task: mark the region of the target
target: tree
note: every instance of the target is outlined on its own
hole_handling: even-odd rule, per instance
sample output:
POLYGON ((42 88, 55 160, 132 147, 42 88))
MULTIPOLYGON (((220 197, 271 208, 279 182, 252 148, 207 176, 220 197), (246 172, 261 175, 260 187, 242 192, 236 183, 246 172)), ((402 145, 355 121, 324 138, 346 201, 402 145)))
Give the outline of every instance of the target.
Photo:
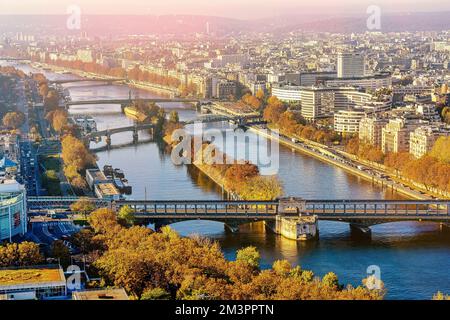
POLYGON ((448 107, 444 107, 441 112, 441 116, 443 121, 444 122, 448 124, 450 124, 450 107, 446 106, 448 107))
POLYGON ((95 233, 91 230, 87 228, 83 228, 78 232, 72 235, 70 239, 70 242, 82 252, 80 253, 87 254, 92 251, 97 250, 101 247, 100 243, 94 239, 95 233))
POLYGON ((49 89, 47 94, 44 98, 44 105, 47 111, 48 110, 53 110, 57 108, 59 103, 59 96, 55 89, 49 89))
POLYGON ((258 110, 261 106, 261 101, 257 98, 248 93, 249 94, 245 94, 242 98, 242 102, 252 107, 253 109, 258 110))
POLYGON ((172 123, 178 123, 179 121, 179 116, 177 111, 175 110, 174 110, 170 112, 169 117, 169 122, 172 123))
POLYGON ((67 165, 73 165, 78 171, 86 168, 86 167, 95 163, 95 158, 81 141, 71 135, 65 135, 62 140, 62 158, 66 166, 67 165))
POLYGON ((142 295, 140 300, 169 300, 170 298, 170 293, 168 292, 164 289, 157 287, 159 288, 148 289, 144 291, 142 295))
POLYGON ((268 100, 268 104, 264 111, 263 115, 264 119, 270 123, 277 124, 281 116, 287 109, 287 107, 275 96, 271 96, 268 100))
POLYGON ((230 166, 227 170, 225 174, 225 179, 229 189, 233 190, 237 190, 246 180, 250 179, 259 175, 259 168, 255 165, 247 161, 242 164, 234 164, 230 166))
POLYGON ((60 264, 65 267, 69 266, 71 261, 70 260, 70 251, 68 247, 66 246, 62 240, 57 240, 55 241, 54 241, 51 247, 51 256, 54 258, 58 259, 60 264))
POLYGON ((17 129, 23 125, 25 121, 25 115, 21 112, 9 112, 4 115, 3 120, 3 125, 9 128, 16 129, 17 129))
POLYGON ((358 137, 354 137, 348 141, 345 147, 345 151, 348 153, 355 155, 357 155, 359 150, 359 139, 358 137))
POLYGON ((19 244, 15 243, 8 243, 5 245, 0 245, 0 267, 23 266, 30 266, 39 264, 43 262, 43 257, 40 253, 39 247, 36 243, 30 242, 23 242, 19 244))
POLYGON ((444 163, 446 163, 450 164, 450 136, 442 136, 437 139, 432 149, 429 154, 430 156, 434 157, 440 161, 444 163))
POLYGON ((102 208, 94 211, 89 215, 88 220, 89 224, 94 230, 97 233, 103 234, 116 231, 118 226, 116 214, 111 210, 107 208, 102 208))
POLYGON ((52 112, 51 113, 51 120, 52 126, 55 131, 59 133, 61 133, 66 126, 67 126, 68 122, 67 112, 63 110, 56 110, 52 112))
POLYGON ((70 206, 71 211, 74 212, 82 213, 85 217, 90 213, 95 210, 96 207, 94 202, 87 198, 82 197, 70 206))
POLYGON ((289 274, 290 274, 292 266, 291 265, 287 260, 278 260, 274 262, 272 267, 273 271, 279 275, 285 276, 289 274))
POLYGON ((239 193, 242 198, 246 200, 252 200, 256 201, 261 200, 274 200, 281 196, 283 192, 282 186, 279 180, 275 176, 271 177, 263 177, 259 176, 251 179, 247 181, 247 183, 243 184, 239 190, 239 193))
POLYGON ((255 269, 259 269, 260 263, 260 254, 257 249, 257 248, 253 246, 249 246, 249 247, 244 248, 237 251, 237 255, 236 260, 237 261, 245 263, 255 269))
POLYGON ((118 218, 123 221, 127 225, 133 225, 133 224, 135 220, 135 211, 129 206, 124 206, 120 208, 118 214, 118 218))
POLYGON ((332 272, 328 272, 322 279, 322 283, 326 286, 332 288, 339 288, 339 283, 338 278, 336 274, 332 272))
POLYGON ((265 97, 265 94, 264 90, 260 89, 256 92, 255 96, 258 100, 263 101, 265 97))

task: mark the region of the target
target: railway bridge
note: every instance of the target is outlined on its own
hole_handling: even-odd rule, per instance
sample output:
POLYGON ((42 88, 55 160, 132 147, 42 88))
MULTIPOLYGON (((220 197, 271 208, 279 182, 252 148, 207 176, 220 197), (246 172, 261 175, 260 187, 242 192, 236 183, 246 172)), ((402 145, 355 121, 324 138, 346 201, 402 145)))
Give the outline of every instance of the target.
MULTIPOLYGON (((273 222, 279 217, 293 218, 300 217, 316 217, 320 220, 345 222, 350 224, 351 228, 366 234, 370 234, 370 226, 391 222, 408 221, 425 221, 434 222, 450 226, 450 200, 306 200, 298 198, 290 198, 271 201, 222 201, 150 200, 130 200, 126 199, 115 201, 93 198, 91 200, 99 207, 108 207, 116 210, 123 206, 129 206, 133 209, 138 220, 153 223, 158 227, 182 221, 193 220, 209 220, 222 222, 232 230, 236 230, 240 224, 258 221, 273 222)), ((69 208, 71 204, 79 199, 75 197, 29 197, 27 201, 29 210, 43 210, 49 208, 69 208)))

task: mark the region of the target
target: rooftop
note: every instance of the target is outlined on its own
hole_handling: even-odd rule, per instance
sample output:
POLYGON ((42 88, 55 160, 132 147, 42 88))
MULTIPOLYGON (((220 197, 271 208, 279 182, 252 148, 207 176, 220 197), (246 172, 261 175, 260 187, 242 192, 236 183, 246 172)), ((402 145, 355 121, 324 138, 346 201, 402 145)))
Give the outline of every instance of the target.
POLYGON ((19 286, 31 286, 47 284, 65 283, 65 279, 64 275, 62 271, 59 267, 48 267, 40 267, 18 268, 10 268, 0 269, 0 290, 7 289, 8 287, 19 286))
POLYGON ((73 300, 130 300, 124 289, 100 289, 98 290, 91 290, 85 291, 73 292, 72 296, 73 300))

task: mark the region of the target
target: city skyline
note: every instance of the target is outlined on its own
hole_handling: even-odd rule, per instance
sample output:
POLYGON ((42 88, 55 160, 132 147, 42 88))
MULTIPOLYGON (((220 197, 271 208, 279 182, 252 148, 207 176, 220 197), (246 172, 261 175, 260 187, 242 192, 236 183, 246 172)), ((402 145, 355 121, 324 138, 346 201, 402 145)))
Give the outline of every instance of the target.
POLYGON ((150 15, 164 15, 173 14, 202 15, 239 18, 240 19, 252 19, 267 18, 285 15, 294 15, 315 14, 336 16, 337 15, 354 15, 365 14, 368 7, 372 5, 379 6, 383 12, 389 13, 398 12, 429 12, 450 10, 450 2, 441 0, 425 1, 421 0, 417 1, 394 1, 380 0, 376 2, 348 0, 341 1, 339 5, 331 5, 323 0, 315 1, 313 5, 308 1, 283 0, 266 3, 261 3, 254 0, 243 2, 235 0, 227 1, 220 0, 213 3, 203 0, 196 0, 187 2, 178 0, 170 0, 162 2, 135 0, 128 1, 126 5, 116 4, 111 6, 109 1, 101 0, 94 1, 80 0, 75 2, 66 0, 61 1, 43 0, 26 0, 18 2, 7 0, 0 3, 0 15, 13 15, 30 14, 34 15, 51 14, 66 14, 68 6, 79 6, 83 14, 127 14, 150 15))

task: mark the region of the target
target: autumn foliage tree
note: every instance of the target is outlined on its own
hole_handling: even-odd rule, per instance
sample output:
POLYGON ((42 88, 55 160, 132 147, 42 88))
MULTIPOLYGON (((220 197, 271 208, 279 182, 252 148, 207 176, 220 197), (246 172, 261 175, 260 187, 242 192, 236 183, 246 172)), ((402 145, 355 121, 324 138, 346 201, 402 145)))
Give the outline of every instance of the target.
POLYGON ((61 109, 57 109, 49 112, 46 117, 47 119, 51 124, 53 128, 56 132, 60 133, 67 127, 68 123, 68 116, 66 111, 61 109))
POLYGON ((90 215, 91 225, 95 232, 94 238, 103 242, 104 246, 101 255, 94 263, 102 279, 105 286, 121 286, 131 295, 139 299, 169 298, 174 299, 220 299, 224 300, 255 299, 382 299, 384 290, 371 290, 362 286, 356 288, 340 285, 336 275, 330 272, 322 279, 315 277, 313 273, 298 266, 294 267, 284 260, 275 262, 272 268, 260 271, 260 255, 257 249, 253 247, 243 248, 237 252, 236 261, 226 261, 218 243, 197 236, 185 238, 181 237, 168 227, 162 228, 161 232, 155 233, 144 227, 125 228, 119 224, 114 213, 107 209, 99 209, 90 215))
POLYGON ((71 135, 65 135, 62 140, 62 158, 66 166, 67 165, 73 165, 77 170, 81 170, 95 163, 95 158, 89 151, 83 143, 83 142, 71 135))
POLYGON ((247 93, 241 98, 242 102, 256 110, 259 110, 262 104, 262 101, 257 98, 249 93, 247 93))
POLYGON ((23 242, 18 244, 16 243, 8 243, 4 245, 0 245, 0 267, 23 266, 28 266, 37 265, 43 262, 44 260, 43 256, 40 253, 39 247, 36 243, 30 242, 23 242))
POLYGON ((273 96, 272 96, 267 100, 267 105, 264 110, 263 116, 266 121, 270 123, 278 123, 279 120, 281 116, 287 109, 287 108, 277 97, 273 96))
POLYGON ((86 187, 86 183, 79 172, 90 166, 95 164, 96 159, 94 155, 91 154, 83 142, 71 135, 67 135, 62 138, 62 158, 64 162, 64 173, 67 178, 70 182, 72 186, 78 190, 80 190, 86 187))
POLYGON ((25 116, 22 112, 18 112, 17 111, 13 112, 9 112, 4 115, 3 120, 3 125, 8 128, 17 129, 23 125, 25 121, 25 116))

